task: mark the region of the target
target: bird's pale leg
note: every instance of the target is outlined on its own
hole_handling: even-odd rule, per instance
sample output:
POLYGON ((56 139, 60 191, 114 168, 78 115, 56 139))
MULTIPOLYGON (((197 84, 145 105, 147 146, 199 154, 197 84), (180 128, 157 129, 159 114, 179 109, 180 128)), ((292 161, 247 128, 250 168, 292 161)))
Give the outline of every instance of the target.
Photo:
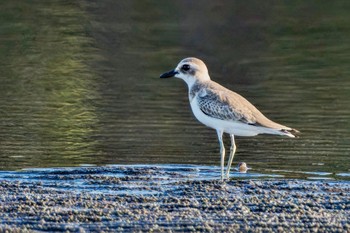
POLYGON ((236 148, 234 136, 233 134, 230 134, 231 139, 231 143, 230 154, 227 166, 226 173, 226 178, 229 179, 229 174, 232 163, 234 157, 235 151, 236 153, 236 148))
POLYGON ((217 130, 218 140, 219 140, 220 148, 221 164, 220 162, 221 168, 221 181, 223 181, 224 177, 224 164, 225 160, 224 162, 225 154, 225 149, 223 141, 223 131, 217 130))

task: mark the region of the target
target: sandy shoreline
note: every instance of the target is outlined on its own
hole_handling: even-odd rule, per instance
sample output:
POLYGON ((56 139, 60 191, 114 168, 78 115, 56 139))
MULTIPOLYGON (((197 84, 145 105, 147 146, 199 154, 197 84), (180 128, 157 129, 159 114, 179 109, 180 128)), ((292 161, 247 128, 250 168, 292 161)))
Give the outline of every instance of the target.
POLYGON ((69 231, 74 232, 97 231, 214 231, 291 232, 350 232, 350 181, 313 181, 274 179, 231 180, 225 183, 215 180, 200 180, 186 177, 186 169, 168 169, 151 167, 135 168, 130 167, 113 169, 102 167, 98 168, 86 168, 49 170, 0 175, 0 233, 6 230, 17 231, 69 231))

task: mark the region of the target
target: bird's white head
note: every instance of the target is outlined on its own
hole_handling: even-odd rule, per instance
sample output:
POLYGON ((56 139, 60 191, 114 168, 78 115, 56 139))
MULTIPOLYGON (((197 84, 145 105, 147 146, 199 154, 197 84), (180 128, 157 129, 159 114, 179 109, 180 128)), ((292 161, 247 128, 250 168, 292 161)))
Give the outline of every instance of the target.
POLYGON ((203 61, 197 58, 191 57, 183 59, 180 63, 179 63, 175 69, 165 73, 160 76, 160 78, 165 78, 174 77, 182 79, 187 83, 190 88, 196 81, 198 81, 202 82, 210 80, 210 76, 209 76, 207 67, 203 61))

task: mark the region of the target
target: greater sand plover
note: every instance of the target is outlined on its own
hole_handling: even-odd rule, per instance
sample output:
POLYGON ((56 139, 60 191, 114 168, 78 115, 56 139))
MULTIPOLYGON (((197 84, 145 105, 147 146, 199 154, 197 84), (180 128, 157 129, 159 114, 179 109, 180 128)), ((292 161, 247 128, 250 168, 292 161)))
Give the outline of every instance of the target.
POLYGON ((234 136, 254 136, 260 134, 270 134, 294 137, 293 133, 298 131, 289 127, 273 122, 266 117, 254 106, 250 102, 240 95, 230 90, 211 80, 205 63, 201 60, 196 58, 190 57, 182 60, 175 69, 161 75, 160 78, 165 78, 174 77, 182 79, 187 83, 189 92, 189 101, 194 115, 203 124, 216 130, 220 146, 221 164, 221 180, 224 180, 224 168, 225 148, 223 142, 223 133, 228 133, 231 138, 231 149, 226 171, 226 178, 229 178, 230 169, 236 148, 234 136))

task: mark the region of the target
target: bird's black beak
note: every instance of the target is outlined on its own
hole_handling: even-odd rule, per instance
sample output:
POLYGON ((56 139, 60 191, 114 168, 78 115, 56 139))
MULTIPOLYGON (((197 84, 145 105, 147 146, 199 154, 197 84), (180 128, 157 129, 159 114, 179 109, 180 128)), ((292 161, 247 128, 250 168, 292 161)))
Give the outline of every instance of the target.
POLYGON ((160 74, 160 78, 169 78, 175 76, 177 73, 178 75, 178 72, 174 70, 167 72, 161 75, 160 74))

